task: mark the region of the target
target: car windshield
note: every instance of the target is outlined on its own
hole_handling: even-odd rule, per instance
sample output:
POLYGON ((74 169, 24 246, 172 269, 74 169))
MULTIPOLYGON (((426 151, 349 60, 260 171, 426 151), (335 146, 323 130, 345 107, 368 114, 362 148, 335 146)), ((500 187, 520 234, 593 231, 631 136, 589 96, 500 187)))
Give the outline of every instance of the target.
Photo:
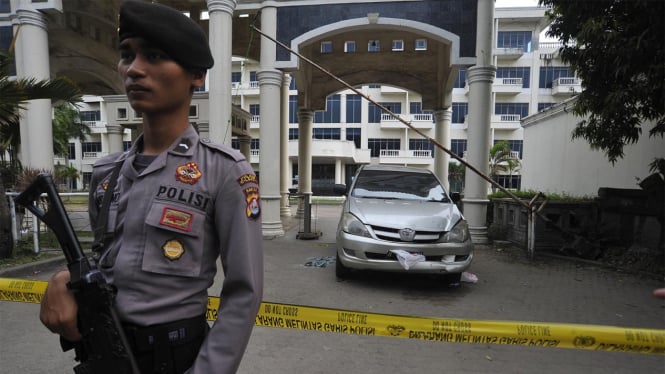
POLYGON ((450 201, 440 183, 432 174, 428 173, 381 170, 363 170, 357 177, 351 196, 361 198, 401 199, 431 201, 448 202, 450 201))

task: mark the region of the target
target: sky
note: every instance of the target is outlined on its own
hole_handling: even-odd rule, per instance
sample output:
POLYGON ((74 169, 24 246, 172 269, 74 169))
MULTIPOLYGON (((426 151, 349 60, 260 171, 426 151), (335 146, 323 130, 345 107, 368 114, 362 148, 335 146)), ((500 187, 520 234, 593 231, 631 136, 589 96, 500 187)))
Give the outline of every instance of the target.
POLYGON ((495 3, 495 7, 530 7, 537 6, 538 4, 538 0, 496 0, 495 3))

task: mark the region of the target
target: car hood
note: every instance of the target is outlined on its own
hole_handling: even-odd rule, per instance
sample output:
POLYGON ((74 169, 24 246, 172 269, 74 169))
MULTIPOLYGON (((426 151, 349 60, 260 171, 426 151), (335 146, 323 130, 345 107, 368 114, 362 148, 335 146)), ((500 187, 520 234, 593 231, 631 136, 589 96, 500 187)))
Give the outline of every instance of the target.
POLYGON ((463 216, 454 204, 441 202, 391 199, 357 198, 352 197, 348 201, 349 211, 357 217, 364 223, 369 225, 396 228, 411 228, 424 231, 450 231, 453 227, 463 216))

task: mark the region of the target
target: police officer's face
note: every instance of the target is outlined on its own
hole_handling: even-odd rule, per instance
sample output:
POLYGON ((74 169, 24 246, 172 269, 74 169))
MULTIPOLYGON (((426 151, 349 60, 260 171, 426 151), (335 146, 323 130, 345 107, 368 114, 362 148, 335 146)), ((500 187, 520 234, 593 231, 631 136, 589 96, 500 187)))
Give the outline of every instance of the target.
POLYGON ((120 60, 118 64, 118 70, 123 81, 130 105, 137 111, 146 114, 162 112, 169 112, 189 107, 192 89, 204 83, 205 75, 192 73, 186 70, 161 50, 151 45, 141 38, 127 38, 120 43, 120 60))

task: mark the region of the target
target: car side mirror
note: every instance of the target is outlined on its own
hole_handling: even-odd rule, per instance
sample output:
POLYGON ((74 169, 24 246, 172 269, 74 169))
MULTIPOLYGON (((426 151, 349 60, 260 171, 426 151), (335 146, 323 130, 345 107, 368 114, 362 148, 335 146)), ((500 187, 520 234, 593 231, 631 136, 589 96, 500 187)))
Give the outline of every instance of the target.
POLYGON ((452 203, 457 203, 461 200, 461 196, 459 192, 451 192, 450 194, 451 200, 454 202, 452 203))
POLYGON ((333 193, 337 195, 346 195, 347 193, 347 188, 346 184, 334 184, 333 189, 333 193))

